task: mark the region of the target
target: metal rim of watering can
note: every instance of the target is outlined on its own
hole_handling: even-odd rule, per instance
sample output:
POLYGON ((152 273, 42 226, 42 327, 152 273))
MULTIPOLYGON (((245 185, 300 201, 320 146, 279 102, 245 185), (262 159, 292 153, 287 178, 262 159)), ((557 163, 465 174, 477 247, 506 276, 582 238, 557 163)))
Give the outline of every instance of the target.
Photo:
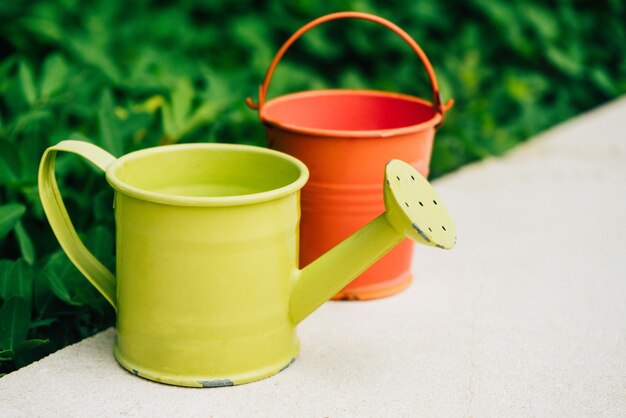
POLYGON ((157 203, 180 206, 201 206, 205 207, 212 206, 220 207, 253 204, 268 201, 289 195, 298 191, 305 185, 309 177, 309 171, 305 164, 298 159, 282 152, 270 149, 255 146, 236 144, 202 143, 191 143, 189 144, 180 144, 149 148, 132 152, 117 159, 106 168, 106 180, 116 190, 132 197, 157 203), (229 196, 209 197, 179 196, 145 190, 130 185, 120 179, 116 173, 119 168, 123 167, 125 163, 138 157, 158 153, 170 152, 176 149, 217 150, 222 149, 236 151, 240 151, 277 156, 290 162, 299 169, 299 176, 293 181, 281 187, 262 192, 240 195, 229 196))
MULTIPOLYGON (((450 99, 445 104, 442 102, 438 84, 434 70, 428 58, 422 49, 410 35, 398 26, 384 18, 363 12, 338 12, 322 16, 306 24, 296 31, 281 47, 274 57, 267 71, 262 84, 259 86, 258 103, 249 97, 245 101, 250 108, 258 110, 261 117, 266 101, 267 92, 274 72, 280 61, 288 49, 306 32, 315 27, 327 22, 342 19, 359 19, 374 22, 389 29, 398 35, 409 45, 419 58, 424 66, 430 80, 433 97, 433 102, 429 103, 411 96, 394 93, 383 92, 387 95, 398 96, 421 102, 431 104, 432 108, 440 117, 439 121, 430 120, 437 128, 443 121, 445 112, 454 105, 454 100, 450 99)), ((384 136, 396 135, 396 131, 407 130, 411 131, 418 127, 423 127, 424 123, 415 126, 384 130, 391 132, 384 136)), ((306 129, 306 131, 316 131, 315 135, 319 134, 321 130, 306 129)), ((348 136, 345 131, 336 131, 341 132, 340 136, 348 136)), ((381 136, 377 133, 369 136, 381 136)), ((345 89, 341 91, 354 91, 345 89)))

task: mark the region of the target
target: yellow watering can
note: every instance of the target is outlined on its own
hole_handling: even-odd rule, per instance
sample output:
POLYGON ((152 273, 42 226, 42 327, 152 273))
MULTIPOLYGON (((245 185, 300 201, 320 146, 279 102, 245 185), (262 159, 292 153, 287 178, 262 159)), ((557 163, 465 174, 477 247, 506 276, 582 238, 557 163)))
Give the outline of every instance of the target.
POLYGON ((299 349, 295 326, 388 251, 406 237, 431 246, 450 248, 455 244, 455 228, 439 197, 424 178, 408 164, 394 159, 386 165, 384 196, 387 211, 301 271, 298 267, 299 192, 308 179, 308 170, 302 162, 283 153, 258 147, 224 144, 188 144, 159 147, 134 152, 118 159, 92 144, 79 141, 64 141, 44 152, 39 171, 39 193, 48 220, 62 247, 74 264, 114 307, 117 313, 115 356, 121 365, 136 375, 159 382, 183 386, 202 387, 230 386, 258 380, 275 374, 292 363, 299 349), (106 179, 115 190, 117 276, 112 275, 83 245, 73 227, 61 198, 54 175, 55 158, 59 150, 79 154, 106 173, 106 179))

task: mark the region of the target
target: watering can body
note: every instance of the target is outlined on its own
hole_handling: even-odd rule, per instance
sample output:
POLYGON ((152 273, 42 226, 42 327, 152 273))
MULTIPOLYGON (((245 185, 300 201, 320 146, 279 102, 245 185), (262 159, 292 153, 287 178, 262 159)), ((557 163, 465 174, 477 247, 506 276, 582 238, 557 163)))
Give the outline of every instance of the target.
POLYGON ((261 148, 231 145, 203 144, 161 147, 136 152, 117 159, 93 145, 77 141, 65 141, 46 150, 40 166, 40 188, 41 200, 51 225, 67 255, 115 308, 117 333, 115 355, 120 364, 136 375, 160 382, 184 386, 206 387, 227 386, 254 381, 274 374, 288 366, 297 355, 299 344, 295 330, 300 319, 291 315, 290 304, 298 269, 299 191, 309 177, 306 167, 294 158, 261 148), (116 227, 116 273, 115 277, 94 258, 78 239, 63 205, 54 176, 54 161, 59 150, 81 155, 105 172, 107 180, 115 190, 114 204, 116 227))
MULTIPOLYGON (((439 237, 415 233, 418 223, 430 217, 412 198, 414 185, 421 182, 425 194, 431 187, 410 165, 396 161, 387 165, 389 181, 384 185, 386 211, 302 270, 298 268, 300 193, 308 178, 308 168, 297 159, 277 151, 249 146, 222 144, 190 144, 166 146, 137 151, 117 159, 95 145, 79 141, 64 141, 45 151, 39 170, 39 194, 46 216, 63 249, 73 263, 115 308, 117 314, 115 355, 120 364, 137 376, 169 384, 198 387, 230 386, 268 377, 286 368, 298 354, 297 325, 350 281, 403 240, 405 236, 434 246, 439 237), (55 180, 55 163, 58 152, 79 154, 105 173, 108 183, 115 189, 116 251, 116 276, 107 270, 84 246, 73 227, 55 180)), ((444 222, 448 227, 447 235, 454 234, 445 213, 444 222)), ((452 242, 446 234, 444 245, 452 242)))

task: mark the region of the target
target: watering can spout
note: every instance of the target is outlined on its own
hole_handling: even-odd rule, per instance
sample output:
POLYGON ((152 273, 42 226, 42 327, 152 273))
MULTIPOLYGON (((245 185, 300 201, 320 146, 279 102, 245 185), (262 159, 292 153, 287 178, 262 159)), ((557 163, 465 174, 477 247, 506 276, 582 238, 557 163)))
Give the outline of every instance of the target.
POLYGON ((290 302, 290 316, 293 323, 298 324, 320 306, 404 239, 408 238, 419 243, 444 249, 451 249, 456 244, 456 230, 444 205, 440 198, 427 181, 410 165, 398 160, 391 160, 385 168, 384 197, 386 211, 303 269, 296 272, 296 279, 290 302))

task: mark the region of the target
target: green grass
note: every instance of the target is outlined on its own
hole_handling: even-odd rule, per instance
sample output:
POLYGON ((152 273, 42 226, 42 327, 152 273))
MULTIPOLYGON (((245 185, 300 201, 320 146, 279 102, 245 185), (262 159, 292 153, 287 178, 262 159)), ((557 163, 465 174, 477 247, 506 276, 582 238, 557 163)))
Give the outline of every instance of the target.
MULTIPOLYGON (((245 107, 244 97, 256 95, 257 86, 279 45, 301 25, 321 15, 338 10, 355 10, 376 13, 400 25, 422 46, 436 69, 444 98, 455 98, 457 103, 437 135, 430 171, 435 178, 485 156, 502 154, 539 131, 626 92, 626 8, 622 2, 468 0, 464 1, 294 1, 240 2, 180 0, 174 3, 163 1, 66 0, 0 1, 0 374, 6 373, 113 324, 113 310, 68 261, 46 223, 37 195, 36 174, 44 148, 68 137, 88 139, 118 156, 136 149, 175 142, 214 141, 265 145, 265 136, 254 112, 245 107)), ((428 82, 418 60, 398 37, 382 28, 364 21, 333 22, 310 32, 290 50, 276 72, 270 97, 293 91, 331 87, 367 88, 396 91, 429 98, 428 82)), ((75 225, 90 249, 110 267, 114 266, 113 245, 112 193, 100 175, 75 157, 63 156, 58 160, 57 175, 75 225)))

